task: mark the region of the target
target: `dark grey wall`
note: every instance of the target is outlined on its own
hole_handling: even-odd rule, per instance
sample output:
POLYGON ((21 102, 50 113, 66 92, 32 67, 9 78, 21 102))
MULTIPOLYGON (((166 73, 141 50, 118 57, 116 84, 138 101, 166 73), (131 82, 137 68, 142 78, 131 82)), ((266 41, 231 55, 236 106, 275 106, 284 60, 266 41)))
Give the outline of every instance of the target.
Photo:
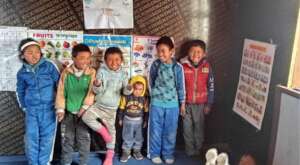
POLYGON ((257 130, 238 116, 232 113, 230 118, 231 122, 230 132, 231 139, 230 141, 232 148, 235 152, 240 154, 247 151, 251 152, 260 160, 261 164, 266 164, 272 123, 274 91, 276 83, 286 85, 287 83, 290 63, 296 26, 299 7, 299 0, 294 0, 236 0, 235 5, 234 23, 235 37, 233 41, 235 42, 234 53, 232 57, 232 70, 234 71, 232 75, 232 83, 230 88, 235 90, 229 90, 231 99, 230 108, 232 108, 236 88, 238 81, 238 76, 240 68, 241 58, 244 38, 267 42, 273 41, 273 43, 277 45, 274 62, 269 95, 267 106, 261 131, 257 131, 257 130))
MULTIPOLYGON (((214 111, 207 117, 207 123, 206 140, 207 144, 218 143, 230 144, 233 157, 237 159, 242 152, 251 151, 265 164, 267 157, 271 126, 273 98, 275 85, 279 83, 286 84, 287 80, 290 60, 299 4, 298 0, 210 0, 210 33, 208 37, 208 54, 213 65, 216 81, 216 102, 213 108, 214 111), (264 121, 262 126, 262 130, 257 132, 257 130, 240 117, 233 113, 232 109, 239 73, 244 38, 248 38, 256 40, 268 42, 271 38, 277 46, 272 76, 269 98, 264 121)), ((37 4, 29 0, 24 1, 16 0, 2 0, 0 3, 0 25, 21 26, 25 25, 34 29, 46 29, 83 30, 83 23, 82 0, 39 0, 37 4), (43 13, 47 13, 48 17, 42 19, 38 10, 43 7, 43 13), (54 12, 62 12, 63 14, 56 18, 54 12), (39 21, 34 21, 37 16, 39 21)), ((175 36, 178 45, 180 45, 189 32, 190 5, 193 0, 178 0, 174 1, 164 0, 151 5, 150 0, 134 0, 135 16, 135 29, 115 30, 116 34, 168 35, 175 36), (155 17, 150 18, 149 14, 167 5, 169 9, 173 11, 168 18, 167 22, 162 22, 161 25, 165 31, 159 31, 158 28, 149 29, 149 25, 156 21, 155 17), (176 20, 179 31, 174 31, 174 20, 176 20), (147 7, 143 13, 138 10, 147 7)), ((15 96, 13 92, 0 92, 0 136, 1 134, 0 144, 10 144, 10 148, 0 148, 0 155, 23 154, 23 141, 21 136, 24 132, 22 125, 23 121, 23 116, 18 109, 15 100, 15 96), (20 135, 15 139, 20 143, 15 143, 10 140, 16 135, 20 135), (11 129, 13 133, 7 134, 3 134, 11 129), (8 114, 13 115, 10 119, 7 118, 8 114), (8 109, 6 105, 10 105, 8 109)), ((113 33, 109 30, 85 30, 85 33, 113 33)), ((167 11, 163 11, 157 15, 162 15, 167 11)))

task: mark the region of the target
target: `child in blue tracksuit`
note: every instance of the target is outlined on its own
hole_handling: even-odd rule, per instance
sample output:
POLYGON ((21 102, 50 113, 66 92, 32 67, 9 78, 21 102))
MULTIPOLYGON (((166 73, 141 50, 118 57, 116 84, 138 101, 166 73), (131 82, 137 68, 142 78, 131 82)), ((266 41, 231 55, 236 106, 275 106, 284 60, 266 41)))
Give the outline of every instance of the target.
POLYGON ((149 140, 150 142, 148 158, 149 156, 153 163, 158 164, 162 164, 161 155, 167 164, 173 164, 175 159, 174 158, 174 151, 176 140, 177 128, 178 124, 179 110, 184 112, 185 104, 185 90, 183 69, 181 65, 172 58, 172 56, 174 53, 174 45, 172 40, 168 37, 164 36, 158 40, 156 45, 159 59, 153 62, 150 69, 149 81, 151 96, 150 114, 149 129, 149 140))
POLYGON ((38 42, 30 38, 21 41, 19 46, 20 56, 19 56, 23 63, 23 65, 17 74, 17 96, 21 108, 25 113, 25 150, 29 165, 44 165, 49 164, 52 158, 56 129, 56 117, 54 109, 54 103, 56 86, 59 79, 59 72, 56 65, 42 57, 41 50, 38 42))

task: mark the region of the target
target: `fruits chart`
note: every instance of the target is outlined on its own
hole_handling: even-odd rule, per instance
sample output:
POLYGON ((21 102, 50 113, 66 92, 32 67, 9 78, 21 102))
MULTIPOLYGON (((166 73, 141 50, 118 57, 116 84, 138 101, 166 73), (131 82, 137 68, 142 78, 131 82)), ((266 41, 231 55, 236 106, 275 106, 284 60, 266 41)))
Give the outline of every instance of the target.
POLYGON ((72 64, 72 57, 71 52, 73 47, 79 43, 83 43, 83 32, 81 31, 59 31, 37 30, 28 30, 28 37, 35 39, 39 42, 42 49, 43 56, 52 60, 58 64, 58 66, 68 66, 72 64))

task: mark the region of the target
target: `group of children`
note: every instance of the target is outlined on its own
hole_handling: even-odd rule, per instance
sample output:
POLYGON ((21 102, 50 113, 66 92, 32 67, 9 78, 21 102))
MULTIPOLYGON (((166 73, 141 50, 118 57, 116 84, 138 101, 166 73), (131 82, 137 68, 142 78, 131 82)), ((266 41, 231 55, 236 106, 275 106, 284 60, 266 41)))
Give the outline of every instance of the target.
POLYGON ((91 141, 89 128, 99 134, 106 144, 107 151, 103 165, 112 165, 114 155, 116 134, 115 123, 123 127, 122 138, 123 138, 121 162, 126 162, 131 156, 131 150, 134 158, 138 160, 144 159, 141 150, 143 143, 143 129, 148 125, 148 135, 149 139, 148 156, 154 164, 161 164, 163 160, 168 164, 174 164, 174 153, 179 115, 182 115, 184 127, 183 132, 186 148, 186 152, 189 156, 198 155, 202 146, 203 136, 204 115, 209 113, 213 102, 214 80, 211 67, 205 56, 205 43, 200 40, 193 40, 188 50, 188 55, 179 62, 174 59, 174 43, 170 37, 164 36, 159 39, 156 44, 158 58, 151 66, 149 75, 147 79, 142 76, 134 76, 130 78, 122 68, 123 58, 122 51, 116 47, 110 47, 105 51, 104 62, 97 71, 90 66, 91 60, 91 52, 88 46, 81 44, 75 45, 72 51, 73 64, 63 70, 61 75, 55 64, 43 57, 38 42, 30 38, 22 41, 19 46, 20 55, 23 65, 17 74, 17 94, 20 106, 25 113, 26 132, 25 137, 26 153, 29 164, 38 165, 49 164, 52 155, 57 123, 61 121, 61 143, 62 147, 61 164, 68 165, 72 163, 72 154, 76 145, 80 155, 80 165, 87 165, 91 141))

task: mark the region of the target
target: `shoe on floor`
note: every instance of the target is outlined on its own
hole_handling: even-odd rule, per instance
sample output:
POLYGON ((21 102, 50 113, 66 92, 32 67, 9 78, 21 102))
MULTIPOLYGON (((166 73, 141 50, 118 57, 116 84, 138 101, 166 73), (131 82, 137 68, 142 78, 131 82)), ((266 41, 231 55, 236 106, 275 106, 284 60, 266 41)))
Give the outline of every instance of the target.
POLYGON ((162 164, 162 161, 160 157, 155 157, 150 160, 155 164, 162 164))
POLYGON ((137 160, 142 160, 144 158, 140 151, 134 151, 133 153, 133 157, 137 160))
POLYGON ((171 158, 172 159, 166 159, 165 162, 167 164, 172 164, 176 161, 175 160, 171 158))
POLYGON ((122 155, 120 159, 120 163, 121 162, 125 163, 126 162, 131 158, 130 151, 124 151, 123 150, 122 155))

